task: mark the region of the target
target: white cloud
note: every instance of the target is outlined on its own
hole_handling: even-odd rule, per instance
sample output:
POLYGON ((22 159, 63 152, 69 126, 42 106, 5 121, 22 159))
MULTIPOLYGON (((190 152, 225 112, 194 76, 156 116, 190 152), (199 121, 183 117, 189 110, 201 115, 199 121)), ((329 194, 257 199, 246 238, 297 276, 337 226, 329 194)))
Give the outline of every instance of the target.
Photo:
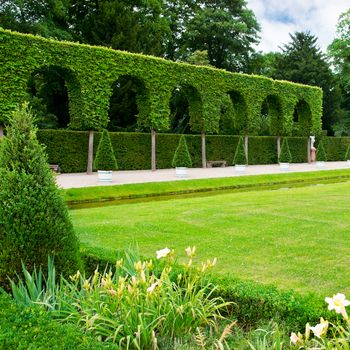
POLYGON ((247 0, 247 7, 253 10, 261 26, 261 41, 257 48, 262 51, 266 52, 273 51, 279 51, 279 48, 290 41, 289 33, 293 33, 296 31, 309 31, 318 38, 318 42, 322 50, 325 51, 334 38, 336 33, 336 27, 339 15, 350 8, 350 0, 252 0, 247 0))

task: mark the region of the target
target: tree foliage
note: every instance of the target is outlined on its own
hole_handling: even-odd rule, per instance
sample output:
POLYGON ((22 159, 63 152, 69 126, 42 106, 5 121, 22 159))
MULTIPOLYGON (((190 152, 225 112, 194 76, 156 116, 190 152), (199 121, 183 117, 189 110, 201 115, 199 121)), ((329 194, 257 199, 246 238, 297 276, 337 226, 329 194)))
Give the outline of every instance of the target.
POLYGON ((246 165, 247 163, 247 159, 245 150, 244 145, 244 141, 242 135, 239 139, 235 152, 233 160, 233 165, 246 165))
POLYGON ((279 158, 279 162, 282 163, 291 163, 292 161, 292 156, 290 151, 288 142, 287 138, 283 138, 279 158))
POLYGON ((290 43, 284 45, 282 55, 276 60, 276 69, 272 76, 276 79, 286 80, 309 85, 320 86, 323 90, 323 114, 322 118, 323 124, 323 128, 332 133, 332 126, 336 121, 338 117, 335 113, 339 107, 339 97, 335 92, 336 81, 329 64, 325 56, 321 51, 317 43, 317 38, 308 32, 296 32, 290 35, 291 39, 290 43))
POLYGON ((184 135, 181 135, 178 146, 175 152, 172 163, 173 167, 190 167, 192 166, 192 162, 191 157, 189 153, 185 137, 184 135))
POLYGON ((7 135, 2 142, 0 154, 0 283, 4 285, 8 284, 8 276, 13 278, 22 271, 21 260, 30 271, 35 266, 46 266, 49 254, 54 257, 56 267, 59 273, 69 274, 78 269, 80 264, 77 238, 74 233, 65 202, 56 185, 52 172, 49 168, 44 150, 36 138, 36 130, 33 124, 33 118, 28 108, 24 106, 16 110, 11 120, 11 126, 7 128, 7 135))

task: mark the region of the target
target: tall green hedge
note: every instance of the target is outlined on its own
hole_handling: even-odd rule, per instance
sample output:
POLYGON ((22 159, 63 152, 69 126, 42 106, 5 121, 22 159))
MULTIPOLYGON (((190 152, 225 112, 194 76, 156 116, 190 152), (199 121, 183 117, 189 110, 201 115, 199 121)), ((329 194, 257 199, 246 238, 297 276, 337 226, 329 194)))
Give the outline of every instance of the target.
POLYGON ((330 161, 339 161, 344 160, 344 158, 347 148, 350 144, 350 137, 324 137, 323 140, 323 145, 324 145, 327 156, 327 160, 330 161))
POLYGON ((268 113, 272 122, 271 132, 289 136, 293 132, 294 124, 293 119, 294 111, 298 113, 299 131, 301 135, 317 134, 321 133, 322 93, 321 88, 281 81, 276 81, 265 77, 233 73, 218 69, 168 61, 160 58, 118 51, 103 47, 95 47, 73 43, 56 41, 27 34, 22 34, 0 29, 0 80, 7 84, 0 84, 0 124, 5 122, 18 103, 26 98, 27 83, 31 75, 41 69, 51 67, 59 68, 64 76, 69 98, 70 128, 76 130, 101 130, 108 125, 108 110, 113 85, 120 77, 125 76, 137 78, 143 82, 143 87, 138 96, 138 124, 147 129, 153 128, 159 131, 168 129, 170 110, 169 103, 175 87, 182 86, 188 95, 191 129, 195 132, 218 133, 219 125, 222 106, 230 103, 236 127, 239 133, 254 135, 259 131, 261 110, 264 102, 268 102, 269 109, 268 113), (302 104, 306 108, 296 108, 302 104))

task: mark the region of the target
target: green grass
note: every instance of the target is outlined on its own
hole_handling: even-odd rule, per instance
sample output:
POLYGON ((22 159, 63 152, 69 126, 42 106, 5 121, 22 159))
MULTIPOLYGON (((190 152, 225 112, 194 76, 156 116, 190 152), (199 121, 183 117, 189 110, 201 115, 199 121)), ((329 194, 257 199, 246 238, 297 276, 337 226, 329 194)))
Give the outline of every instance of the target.
POLYGON ((89 187, 64 190, 65 199, 68 204, 112 200, 121 200, 133 198, 139 198, 172 195, 230 189, 241 190, 251 190, 278 185, 289 184, 287 186, 317 183, 325 181, 332 182, 343 181, 350 178, 350 168, 343 170, 333 170, 297 173, 273 174, 266 175, 246 176, 227 178, 218 178, 194 180, 161 182, 155 183, 132 184, 109 186, 105 186, 89 187))
POLYGON ((349 275, 350 237, 350 182, 342 183, 269 191, 233 193, 207 197, 151 202, 75 210, 71 211, 74 224, 83 246, 91 251, 112 255, 115 250, 123 248, 132 243, 138 243, 141 253, 147 257, 154 257, 156 250, 166 247, 173 248, 181 255, 187 246, 196 245, 201 259, 218 257, 219 261, 216 270, 221 273, 231 273, 245 279, 275 284, 281 288, 291 288, 303 292, 312 291, 327 295, 338 292, 350 293, 349 275))

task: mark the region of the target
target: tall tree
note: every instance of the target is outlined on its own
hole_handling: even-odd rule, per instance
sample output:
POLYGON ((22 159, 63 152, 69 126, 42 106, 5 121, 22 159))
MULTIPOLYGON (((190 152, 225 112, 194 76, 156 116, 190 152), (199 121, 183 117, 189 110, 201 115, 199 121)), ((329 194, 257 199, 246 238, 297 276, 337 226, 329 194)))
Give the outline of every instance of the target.
POLYGON ((72 30, 78 40, 94 45, 98 45, 109 46, 116 49, 155 55, 157 56, 165 54, 167 42, 170 36, 170 31, 168 22, 163 15, 163 5, 162 0, 85 0, 71 0, 70 17, 72 30))
POLYGON ((350 135, 350 8, 349 10, 340 15, 337 27, 337 32, 336 37, 328 48, 328 51, 333 60, 333 64, 335 68, 339 85, 338 89, 341 96, 341 104, 339 112, 340 116, 338 122, 333 127, 336 136, 350 135))
POLYGON ((323 124, 323 129, 327 130, 330 134, 333 132, 332 125, 336 122, 338 117, 335 112, 339 109, 339 96, 335 93, 336 79, 325 56, 321 51, 317 43, 317 38, 308 32, 297 32, 290 35, 292 41, 282 47, 282 55, 276 60, 276 69, 272 77, 278 79, 287 80, 299 83, 318 86, 323 89, 323 114, 322 118, 323 124))
POLYGON ((184 56, 185 56, 197 50, 207 50, 210 64, 216 67, 234 71, 246 71, 246 64, 250 54, 253 50, 252 45, 258 42, 258 33, 260 28, 253 12, 247 8, 245 0, 216 0, 214 1, 204 0, 196 2, 197 7, 193 15, 184 25, 185 30, 181 39, 181 48, 184 56))
POLYGON ((1 2, 0 7, 0 27, 26 33, 31 33, 40 35, 44 37, 49 37, 61 40, 72 40, 72 38, 68 24, 68 16, 69 0, 14 0, 6 0, 1 2))

